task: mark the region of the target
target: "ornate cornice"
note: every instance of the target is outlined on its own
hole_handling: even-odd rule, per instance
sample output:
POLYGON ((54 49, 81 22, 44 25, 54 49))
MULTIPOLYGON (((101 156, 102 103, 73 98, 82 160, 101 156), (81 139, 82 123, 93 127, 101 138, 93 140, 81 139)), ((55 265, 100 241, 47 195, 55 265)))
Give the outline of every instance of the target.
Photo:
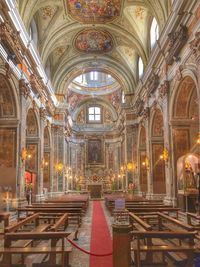
POLYGON ((196 32, 195 37, 195 39, 194 40, 190 42, 190 47, 195 58, 198 65, 200 65, 200 32, 196 32))
POLYGON ((135 104, 135 111, 137 116, 141 116, 144 108, 144 101, 138 98, 135 104))
POLYGON ((182 25, 180 25, 180 27, 179 31, 169 33, 168 35, 169 43, 167 51, 166 61, 168 65, 172 65, 174 61, 176 61, 180 58, 178 57, 181 50, 186 43, 188 38, 188 30, 186 26, 182 25))
POLYGON ((159 96, 162 100, 163 99, 168 95, 169 89, 169 83, 166 79, 162 85, 161 83, 161 86, 159 88, 159 96))
POLYGON ((10 67, 10 65, 6 62, 5 62, 6 76, 9 80, 11 78, 12 70, 10 67))
POLYGON ((148 90, 148 95, 151 95, 157 88, 159 84, 159 76, 157 74, 153 73, 149 79, 148 78, 147 86, 146 86, 148 90))
POLYGON ((45 104, 46 109, 48 113, 52 116, 54 116, 55 111, 55 107, 53 103, 54 102, 52 102, 49 100, 47 100, 45 104))
POLYGON ((19 39, 19 32, 13 30, 11 26, 10 26, 8 22, 1 22, 0 25, 0 39, 6 50, 8 50, 8 54, 10 54, 10 59, 14 60, 17 63, 21 63, 23 60, 22 48, 19 39))
POLYGON ((23 95, 25 98, 26 100, 30 94, 30 90, 28 86, 28 82, 27 84, 24 79, 20 79, 19 82, 19 87, 21 95, 23 95))
POLYGON ((40 114, 40 119, 41 117, 44 121, 46 119, 46 115, 47 115, 45 108, 40 108, 39 112, 40 114))
POLYGON ((39 97, 41 102, 45 105, 46 105, 47 98, 46 87, 43 83, 42 78, 35 74, 31 74, 30 77, 30 84, 34 92, 40 96, 37 97, 39 97))
POLYGON ((147 107, 143 109, 142 116, 142 120, 147 120, 148 119, 150 114, 150 110, 149 107, 147 107))

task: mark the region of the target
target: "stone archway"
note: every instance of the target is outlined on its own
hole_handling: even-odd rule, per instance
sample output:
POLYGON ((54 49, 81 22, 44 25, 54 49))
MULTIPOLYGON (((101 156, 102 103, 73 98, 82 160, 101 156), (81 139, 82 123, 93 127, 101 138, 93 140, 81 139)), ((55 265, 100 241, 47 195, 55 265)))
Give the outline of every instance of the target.
POLYGON ((190 76, 186 76, 180 83, 175 96, 173 103, 172 127, 173 131, 173 135, 174 157, 174 161, 175 167, 178 158, 191 151, 198 153, 197 148, 195 145, 195 140, 197 136, 199 119, 198 112, 198 105, 197 92, 194 80, 190 76))
POLYGON ((159 108, 154 111, 151 132, 152 152, 152 165, 153 185, 153 193, 156 194, 164 194, 166 193, 165 174, 165 164, 163 160, 160 160, 160 156, 163 152, 164 146, 163 125, 163 115, 159 108))

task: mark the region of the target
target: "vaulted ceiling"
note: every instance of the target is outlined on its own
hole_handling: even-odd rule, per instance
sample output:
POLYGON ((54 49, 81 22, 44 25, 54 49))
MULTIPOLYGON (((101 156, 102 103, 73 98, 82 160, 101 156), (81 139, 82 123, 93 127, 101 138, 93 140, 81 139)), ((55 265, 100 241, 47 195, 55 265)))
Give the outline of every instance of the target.
POLYGON ((138 59, 140 56, 146 67, 150 53, 149 35, 151 21, 155 17, 158 23, 160 32, 163 28, 170 12, 170 6, 171 0, 75 0, 16 0, 20 15, 28 32, 32 31, 33 37, 45 68, 51 81, 56 93, 70 96, 70 83, 81 73, 85 73, 92 70, 99 71, 109 74, 116 79, 120 86, 119 90, 128 93, 133 93, 137 85, 139 79, 138 70, 138 59), (37 36, 33 35, 37 32, 37 36))

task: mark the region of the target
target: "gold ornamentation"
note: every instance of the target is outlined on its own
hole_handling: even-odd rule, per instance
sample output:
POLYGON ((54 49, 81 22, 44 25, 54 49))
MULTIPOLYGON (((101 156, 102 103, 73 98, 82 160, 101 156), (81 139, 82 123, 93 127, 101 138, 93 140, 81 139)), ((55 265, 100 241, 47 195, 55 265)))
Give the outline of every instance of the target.
POLYGON ((45 19, 49 18, 52 18, 55 12, 55 9, 54 8, 50 6, 47 6, 43 8, 42 11, 42 15, 43 19, 47 20, 45 19))
POLYGON ((144 17, 144 9, 142 7, 138 6, 137 8, 136 6, 135 13, 136 18, 140 18, 142 20, 144 17))

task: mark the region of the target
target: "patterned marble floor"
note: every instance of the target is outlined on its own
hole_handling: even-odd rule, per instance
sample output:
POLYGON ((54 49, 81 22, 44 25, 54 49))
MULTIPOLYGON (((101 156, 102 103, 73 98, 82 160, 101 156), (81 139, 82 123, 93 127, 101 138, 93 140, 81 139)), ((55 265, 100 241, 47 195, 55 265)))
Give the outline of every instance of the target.
MULTIPOLYGON (((90 250, 91 227, 92 219, 92 215, 93 203, 94 202, 90 201, 88 209, 84 217, 83 218, 83 222, 79 232, 79 239, 77 243, 78 245, 86 250, 90 250)), ((74 247, 70 257, 70 263, 72 266, 73 267, 89 267, 89 255, 85 254, 77 249, 75 248, 74 247)), ((108 225, 109 226, 111 225, 111 221, 112 221, 109 213, 105 207, 104 201, 101 202, 105 214, 108 225)), ((111 230, 111 227, 108 228, 111 230)))

